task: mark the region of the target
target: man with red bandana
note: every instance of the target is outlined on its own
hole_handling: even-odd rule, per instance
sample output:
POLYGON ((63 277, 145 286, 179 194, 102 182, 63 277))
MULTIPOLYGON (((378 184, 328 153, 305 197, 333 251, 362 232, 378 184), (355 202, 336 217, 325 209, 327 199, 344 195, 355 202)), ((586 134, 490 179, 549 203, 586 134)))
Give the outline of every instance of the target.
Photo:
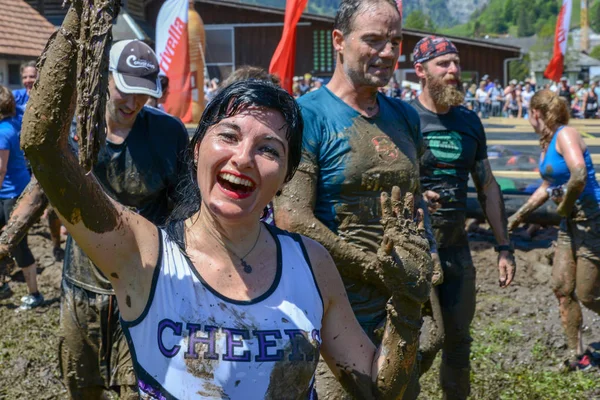
MULTIPOLYGON (((475 309, 475 269, 472 261, 465 229, 466 205, 469 174, 472 176, 482 208, 493 231, 497 242, 499 281, 500 287, 506 287, 512 282, 515 272, 515 263, 508 235, 506 214, 501 191, 492 173, 487 156, 486 136, 481 122, 475 113, 462 106, 464 98, 460 76, 460 61, 457 49, 447 38, 428 36, 417 43, 413 52, 415 70, 423 89, 419 97, 410 103, 420 115, 421 129, 425 144, 425 151, 420 162, 420 177, 423 190, 436 191, 440 196, 440 207, 431 217, 444 277, 443 283, 435 288, 438 292, 445 335, 440 373, 440 379, 445 399, 466 399, 470 390, 470 345, 472 341, 469 330, 475 309)), ((430 366, 436 354, 424 354, 421 366, 421 373, 430 366)))

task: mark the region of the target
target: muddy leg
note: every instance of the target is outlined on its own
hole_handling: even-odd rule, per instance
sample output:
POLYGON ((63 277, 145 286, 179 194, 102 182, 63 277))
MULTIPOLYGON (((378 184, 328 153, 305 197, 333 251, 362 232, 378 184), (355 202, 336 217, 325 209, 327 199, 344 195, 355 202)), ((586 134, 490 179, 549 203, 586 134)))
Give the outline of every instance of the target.
POLYGON ((576 282, 576 291, 577 297, 583 305, 597 314, 600 315, 600 260, 596 259, 591 259, 584 257, 578 257, 577 261, 576 282))
POLYGON ((442 312, 440 304, 438 291, 437 287, 433 287, 431 292, 430 301, 430 315, 425 316, 420 341, 420 352, 421 356, 420 365, 420 377, 430 369, 437 354, 442 347, 444 339, 444 332, 442 312))
POLYGON ((576 267, 572 245, 567 233, 561 230, 559 233, 558 244, 555 253, 552 274, 552 288, 559 302, 559 308, 561 321, 567 337, 568 346, 569 350, 574 351, 578 354, 582 354, 583 350, 580 338, 580 331, 582 324, 582 315, 580 306, 575 296, 575 289, 576 267))
POLYGON ((70 399, 110 399, 109 393, 105 393, 105 385, 99 369, 99 355, 101 338, 100 333, 100 326, 98 313, 95 308, 94 299, 90 299, 88 295, 84 290, 72 286, 63 280, 62 286, 60 324, 59 353, 59 365, 64 383, 70 399))
POLYGON ((48 214, 48 221, 51 239, 53 244, 53 255, 56 262, 62 261, 64 257, 64 252, 61 247, 61 229, 62 225, 54 209, 49 209, 48 214))
POLYGON ((443 399, 462 400, 467 398, 470 392, 470 348, 472 340, 470 333, 470 327, 475 311, 475 302, 476 298, 475 281, 476 273, 473 265, 469 247, 463 246, 444 249, 440 249, 440 256, 444 273, 444 282, 438 286, 445 337, 443 346, 442 363, 440 371, 440 381, 444 395, 443 399))
POLYGON ((21 269, 22 270, 28 289, 29 294, 38 293, 37 276, 37 266, 35 263, 21 269))

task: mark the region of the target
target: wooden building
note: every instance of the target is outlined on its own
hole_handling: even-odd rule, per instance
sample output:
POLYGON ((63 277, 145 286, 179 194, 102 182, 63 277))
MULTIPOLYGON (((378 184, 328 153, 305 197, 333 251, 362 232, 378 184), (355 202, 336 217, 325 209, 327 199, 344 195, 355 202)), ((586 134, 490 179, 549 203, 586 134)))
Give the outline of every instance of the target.
MULTIPOLYGON (((225 78, 232 70, 243 65, 252 65, 267 68, 279 41, 283 30, 284 10, 229 0, 194 0, 194 6, 204 21, 207 38, 206 61, 210 77, 225 78)), ((327 77, 332 75, 335 64, 335 55, 332 47, 331 36, 333 25, 333 17, 309 14, 305 13, 300 20, 297 32, 295 75, 310 73, 315 76, 327 77)), ((484 74, 488 74, 491 78, 503 80, 508 60, 519 58, 521 52, 519 47, 479 40, 456 37, 449 37, 458 48, 461 58, 464 81, 478 81, 484 74)), ((150 38, 155 38, 155 25, 158 13, 165 0, 123 0, 124 9, 150 38)), ((416 81, 413 71, 411 53, 416 42, 429 33, 415 30, 404 29, 403 52, 400 58, 400 69, 397 73, 397 79, 401 80, 405 79, 416 81)), ((66 12, 58 7, 62 0, 26 0, 35 7, 53 23, 58 24, 62 15, 66 12)))
POLYGON ((20 68, 22 63, 36 60, 44 49, 48 38, 55 32, 55 27, 50 23, 36 10, 23 0, 0 0, 0 84, 12 89, 17 89, 21 87, 21 77, 20 68))
MULTIPOLYGON (((268 68, 272 56, 277 46, 283 30, 284 10, 226 0, 195 0, 195 8, 203 19, 207 33, 207 62, 210 76, 226 75, 235 68, 244 65, 253 65, 268 68)), ((315 15, 304 13, 298 27, 295 75, 310 73, 315 76, 331 77, 335 64, 335 55, 332 47, 331 34, 333 27, 333 17, 315 15)), ((508 60, 519 58, 520 48, 486 41, 455 37, 449 37, 458 48, 463 69, 463 81, 478 81, 484 74, 488 74, 491 78, 503 80, 508 60)), ((413 71, 411 52, 418 40, 431 33, 408 29, 403 31, 403 53, 400 59, 400 69, 397 76, 399 80, 406 79, 416 81, 413 71)), ((163 0, 152 0, 146 9, 147 20, 153 25, 163 0)))

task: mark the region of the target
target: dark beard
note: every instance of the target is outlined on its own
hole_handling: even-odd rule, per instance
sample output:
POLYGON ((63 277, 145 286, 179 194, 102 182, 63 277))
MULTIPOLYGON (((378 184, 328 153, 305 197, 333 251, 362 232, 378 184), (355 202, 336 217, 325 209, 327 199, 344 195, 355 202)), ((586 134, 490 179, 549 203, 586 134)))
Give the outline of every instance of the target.
POLYGON ((436 105, 447 107, 450 107, 462 105, 464 101, 464 94, 461 89, 463 87, 459 77, 456 77, 457 82, 455 86, 444 83, 441 78, 435 78, 426 71, 426 84, 428 88, 430 96, 436 105))

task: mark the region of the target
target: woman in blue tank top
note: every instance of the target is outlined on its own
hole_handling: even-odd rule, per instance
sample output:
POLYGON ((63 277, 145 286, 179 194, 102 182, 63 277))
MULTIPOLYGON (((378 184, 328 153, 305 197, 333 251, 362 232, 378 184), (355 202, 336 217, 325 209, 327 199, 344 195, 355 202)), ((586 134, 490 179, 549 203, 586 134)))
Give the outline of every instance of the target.
POLYGON ((571 369, 587 369, 592 367, 590 351, 585 351, 581 340, 582 314, 579 302, 600 315, 600 187, 596 179, 594 166, 585 142, 575 128, 567 126, 570 116, 567 103, 550 90, 541 90, 531 98, 529 122, 539 136, 542 149, 539 165, 543 183, 528 200, 509 220, 509 229, 515 228, 527 215, 540 206, 550 197, 558 204, 557 211, 563 218, 560 227, 554 259, 552 275, 552 288, 559 302, 560 312, 572 357, 566 364, 571 369))
MULTIPOLYGON (((300 163, 303 123, 298 105, 288 93, 272 84, 249 79, 227 86, 208 104, 185 156, 189 168, 167 230, 161 228, 106 196, 92 175, 87 175, 65 145, 68 129, 46 129, 42 139, 26 130, 23 136, 23 147, 31 160, 37 178, 74 238, 113 285, 121 314, 121 322, 131 353, 142 399, 314 399, 315 368, 321 355, 345 388, 360 398, 399 398, 406 388, 417 354, 422 304, 429 296, 432 267, 420 210, 415 218, 413 197, 409 193, 402 198, 396 186, 391 197, 382 194, 384 237, 377 262, 369 269, 389 286, 390 297, 380 349, 373 345, 354 317, 341 279, 329 253, 317 242, 259 222, 265 206, 292 176, 300 163), (400 311, 404 304, 415 304, 414 309, 400 311)), ((54 109, 55 104, 41 104, 32 97, 33 107, 54 109)), ((48 78, 41 72, 40 85, 48 78)), ((36 108, 41 116, 50 111, 36 108)))

